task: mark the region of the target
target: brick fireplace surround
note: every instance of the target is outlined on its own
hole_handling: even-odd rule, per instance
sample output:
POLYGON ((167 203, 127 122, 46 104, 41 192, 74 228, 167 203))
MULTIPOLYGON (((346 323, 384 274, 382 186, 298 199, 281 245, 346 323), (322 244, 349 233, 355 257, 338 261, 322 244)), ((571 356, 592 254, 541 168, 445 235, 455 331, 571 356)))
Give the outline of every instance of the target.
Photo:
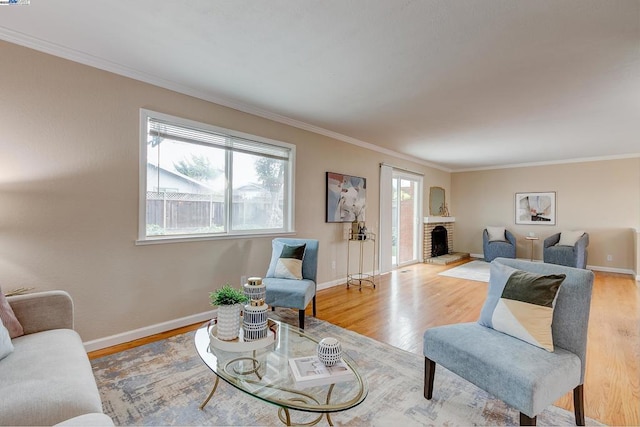
POLYGON ((429 262, 428 259, 432 258, 431 255, 432 233, 435 227, 440 226, 444 227, 447 231, 447 240, 448 252, 449 254, 453 253, 453 237, 455 221, 455 217, 424 217, 424 228, 423 251, 423 258, 425 262, 429 262))

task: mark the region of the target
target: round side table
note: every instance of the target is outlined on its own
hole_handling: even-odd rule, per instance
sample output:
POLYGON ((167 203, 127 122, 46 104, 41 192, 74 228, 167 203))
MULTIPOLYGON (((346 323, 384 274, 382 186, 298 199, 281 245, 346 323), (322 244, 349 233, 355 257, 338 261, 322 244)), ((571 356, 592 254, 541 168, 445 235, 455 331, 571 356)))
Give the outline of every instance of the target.
POLYGON ((531 253, 530 260, 533 261, 534 253, 534 241, 540 240, 539 239, 539 237, 527 236, 526 235, 525 239, 530 241, 531 243, 531 253))

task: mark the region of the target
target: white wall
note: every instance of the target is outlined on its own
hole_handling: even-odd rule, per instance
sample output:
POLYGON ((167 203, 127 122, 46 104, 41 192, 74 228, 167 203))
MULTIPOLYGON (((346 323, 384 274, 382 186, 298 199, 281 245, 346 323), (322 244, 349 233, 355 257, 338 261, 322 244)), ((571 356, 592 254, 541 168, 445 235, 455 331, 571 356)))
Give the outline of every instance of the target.
POLYGON ((601 269, 631 273, 637 270, 635 235, 640 226, 640 158, 623 159, 557 165, 513 168, 452 174, 452 212, 457 218, 454 246, 458 250, 482 254, 482 230, 488 225, 505 226, 517 235, 517 257, 530 258, 530 243, 523 238, 531 231, 542 238, 535 245, 535 259, 542 259, 542 239, 561 230, 586 230, 590 235, 588 264, 601 269), (542 225, 515 225, 514 202, 516 192, 542 192, 556 191, 557 221, 556 226, 542 225), (613 258, 610 262, 607 258, 608 254, 613 258))
POLYGON ((209 311, 208 293, 227 282, 239 287, 241 275, 264 275, 271 252, 271 237, 135 246, 138 222, 139 108, 145 108, 297 145, 296 192, 296 236, 320 238, 318 282, 331 283, 346 277, 346 243, 343 237, 343 224, 325 224, 325 171, 337 172, 367 177, 367 227, 378 230, 379 162, 386 162, 424 173, 426 192, 430 184, 450 188, 450 174, 275 122, 0 41, 0 154, 0 286, 5 290, 21 287, 68 290, 75 300, 76 326, 85 342, 209 311))

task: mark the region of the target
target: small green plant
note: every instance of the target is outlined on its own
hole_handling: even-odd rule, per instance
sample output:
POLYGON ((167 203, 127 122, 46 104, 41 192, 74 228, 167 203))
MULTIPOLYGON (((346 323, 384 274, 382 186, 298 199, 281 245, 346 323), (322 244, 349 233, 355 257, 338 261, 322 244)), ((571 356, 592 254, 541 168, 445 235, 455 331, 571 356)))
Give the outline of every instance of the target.
POLYGON ((211 305, 216 306, 227 305, 231 305, 248 302, 248 299, 241 290, 233 288, 229 284, 225 284, 222 288, 210 293, 210 299, 211 305))

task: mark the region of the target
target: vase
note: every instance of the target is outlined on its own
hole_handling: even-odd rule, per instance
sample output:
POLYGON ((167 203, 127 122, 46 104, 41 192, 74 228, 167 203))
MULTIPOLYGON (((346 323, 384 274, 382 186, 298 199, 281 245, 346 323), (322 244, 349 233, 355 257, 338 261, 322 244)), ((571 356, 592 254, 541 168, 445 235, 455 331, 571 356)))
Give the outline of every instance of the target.
POLYGON ((341 360, 342 353, 342 349, 341 344, 336 338, 328 337, 323 339, 318 343, 317 348, 317 354, 318 358, 324 365, 329 366, 334 365, 341 360))
POLYGON ((351 232, 351 239, 354 240, 358 238, 359 230, 359 222, 356 220, 355 219, 352 223, 351 232))
POLYGON ((238 338, 240 330, 240 322, 241 318, 240 313, 242 309, 242 304, 236 304, 232 305, 224 305, 218 306, 217 313, 217 338, 221 340, 228 341, 238 338))

